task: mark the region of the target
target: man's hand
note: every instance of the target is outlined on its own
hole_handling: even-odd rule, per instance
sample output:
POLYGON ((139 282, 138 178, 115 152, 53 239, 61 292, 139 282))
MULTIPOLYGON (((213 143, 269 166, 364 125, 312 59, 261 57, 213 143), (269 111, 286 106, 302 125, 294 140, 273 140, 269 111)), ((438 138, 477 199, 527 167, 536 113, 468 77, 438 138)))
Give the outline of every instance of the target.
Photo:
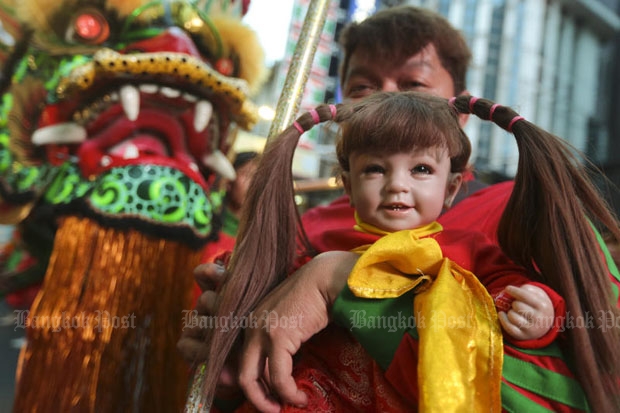
MULTIPOLYGON (((215 291, 225 277, 225 267, 214 263, 200 264, 194 271, 194 277, 203 292, 198 299, 192 316, 205 317, 214 315, 217 301, 217 295, 215 291)), ((177 344, 177 348, 188 363, 200 363, 205 361, 208 350, 205 341, 208 330, 201 327, 210 323, 201 323, 199 319, 184 328, 177 344)), ((233 350, 222 371, 219 380, 216 394, 218 398, 228 399, 237 398, 242 394, 237 382, 237 361, 236 356, 238 351, 233 350)))
POLYGON ((242 354, 239 364, 239 383, 249 401, 260 410, 266 412, 277 412, 281 409, 279 401, 299 406, 305 406, 307 402, 306 394, 298 389, 292 376, 293 356, 304 342, 327 326, 329 319, 329 311, 336 298, 346 283, 348 276, 357 260, 358 255, 350 252, 333 251, 321 254, 310 261, 289 277, 267 296, 257 307, 254 312, 260 321, 257 328, 246 329, 242 354))
MULTIPOLYGON (((217 295, 215 291, 217 287, 222 281, 225 275, 225 270, 223 266, 212 263, 198 265, 194 271, 194 277, 203 292, 199 297, 196 304, 194 315, 201 317, 209 316, 214 314, 217 295)), ((180 339, 177 344, 177 348, 186 361, 192 363, 205 361, 206 357, 206 350, 205 339, 207 331, 197 326, 208 324, 196 322, 184 327, 180 339)))

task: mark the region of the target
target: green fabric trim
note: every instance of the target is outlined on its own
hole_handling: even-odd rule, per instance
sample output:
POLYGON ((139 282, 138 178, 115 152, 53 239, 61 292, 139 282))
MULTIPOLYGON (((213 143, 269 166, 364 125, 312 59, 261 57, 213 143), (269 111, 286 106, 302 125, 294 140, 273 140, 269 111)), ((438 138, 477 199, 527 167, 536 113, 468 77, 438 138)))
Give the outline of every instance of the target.
POLYGON ((417 329, 418 328, 411 328, 413 329, 408 329, 407 332, 409 335, 417 341, 419 341, 419 335, 417 329))
POLYGON ((564 359, 564 355, 560 348, 557 344, 557 342, 554 342, 546 347, 542 348, 532 349, 524 349, 504 341, 505 346, 511 347, 522 353, 535 356, 547 356, 560 358, 564 359))
MULTIPOLYGON (((510 383, 534 393, 577 409, 586 410, 588 409, 586 398, 581 387, 577 381, 573 379, 563 375, 510 356, 505 354, 503 366, 503 378, 510 383)), ((521 411, 531 411, 528 409, 524 409, 520 406, 521 411)), ((505 398, 502 392, 502 400, 505 398)))
POLYGON ((224 208, 222 215, 223 226, 222 227, 222 232, 233 237, 235 237, 237 234, 239 226, 239 220, 228 208, 224 208))
POLYGON ((501 386, 501 397, 503 410, 510 413, 520 413, 524 412, 533 413, 549 413, 554 411, 544 408, 532 400, 524 396, 502 381, 501 386))
POLYGON ((355 337, 364 347, 383 370, 387 369, 392 360, 405 332, 416 327, 413 315, 413 292, 409 292, 395 299, 370 299, 355 297, 346 285, 337 298, 332 309, 332 319, 339 325, 349 329, 355 337))
MULTIPOLYGON (((620 273, 601 235, 594 226, 592 226, 598 242, 605 257, 607 264, 608 268, 610 272, 619 283, 620 281, 620 273)), ((618 286, 612 282, 612 290, 614 294, 615 300, 618 301, 619 296, 620 292, 618 286)))
MULTIPOLYGON (((349 329, 355 337, 384 371, 387 370, 405 333, 409 334, 417 340, 418 336, 413 315, 413 293, 409 292, 397 299, 368 299, 355 297, 348 287, 345 287, 338 296, 332 309, 332 318, 335 323, 349 329), (391 317, 386 314, 396 314, 391 317)), ((576 380, 505 354, 502 375, 507 382, 530 392, 577 409, 588 411, 587 401, 582 389, 576 380)), ((548 412, 550 411, 517 391, 502 383, 502 406, 509 412, 548 412)), ((566 360, 557 343, 541 349, 522 349, 506 344, 525 354, 540 356, 558 357, 566 360)))

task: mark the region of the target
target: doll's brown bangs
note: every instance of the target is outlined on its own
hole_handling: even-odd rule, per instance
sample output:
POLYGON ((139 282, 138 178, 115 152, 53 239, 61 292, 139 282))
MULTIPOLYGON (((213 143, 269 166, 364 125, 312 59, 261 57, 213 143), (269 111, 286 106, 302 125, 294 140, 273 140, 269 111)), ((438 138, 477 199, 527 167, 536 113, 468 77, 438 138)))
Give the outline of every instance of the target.
POLYGON ((443 99, 417 93, 409 93, 378 93, 365 99, 346 121, 341 123, 341 141, 339 145, 339 159, 342 155, 347 158, 352 153, 358 152, 397 153, 430 148, 447 149, 450 158, 469 158, 469 143, 459 126, 456 116, 443 99))

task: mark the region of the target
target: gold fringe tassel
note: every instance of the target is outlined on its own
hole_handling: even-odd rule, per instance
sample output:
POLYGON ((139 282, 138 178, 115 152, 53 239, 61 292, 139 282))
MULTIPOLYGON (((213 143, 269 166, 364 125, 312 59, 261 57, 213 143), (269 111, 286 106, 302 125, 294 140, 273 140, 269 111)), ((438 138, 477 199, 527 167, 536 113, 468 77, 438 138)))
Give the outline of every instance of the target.
POLYGON ((61 221, 43 286, 29 313, 26 344, 20 356, 14 412, 177 412, 183 408, 189 380, 189 367, 179 355, 176 346, 181 330, 185 310, 192 308, 193 269, 199 263, 200 253, 180 243, 149 237, 135 231, 104 228, 87 218, 69 217, 61 221))

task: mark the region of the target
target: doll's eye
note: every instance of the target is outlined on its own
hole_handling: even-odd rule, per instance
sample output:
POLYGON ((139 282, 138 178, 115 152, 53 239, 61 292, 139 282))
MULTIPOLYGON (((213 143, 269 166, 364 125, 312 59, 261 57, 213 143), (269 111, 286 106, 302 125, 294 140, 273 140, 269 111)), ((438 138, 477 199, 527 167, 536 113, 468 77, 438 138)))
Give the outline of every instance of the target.
POLYGON ((101 12, 95 9, 85 9, 76 14, 68 28, 66 35, 66 41, 73 43, 100 44, 106 41, 110 34, 110 28, 108 22, 101 12))
POLYGON ((369 164, 371 165, 367 165, 363 170, 364 173, 367 174, 380 174, 384 172, 384 168, 382 166, 375 164, 369 164))
POLYGON ((427 165, 426 165, 420 164, 422 165, 418 165, 411 169, 413 175, 414 174, 420 174, 427 175, 432 174, 433 171, 432 168, 427 165))

